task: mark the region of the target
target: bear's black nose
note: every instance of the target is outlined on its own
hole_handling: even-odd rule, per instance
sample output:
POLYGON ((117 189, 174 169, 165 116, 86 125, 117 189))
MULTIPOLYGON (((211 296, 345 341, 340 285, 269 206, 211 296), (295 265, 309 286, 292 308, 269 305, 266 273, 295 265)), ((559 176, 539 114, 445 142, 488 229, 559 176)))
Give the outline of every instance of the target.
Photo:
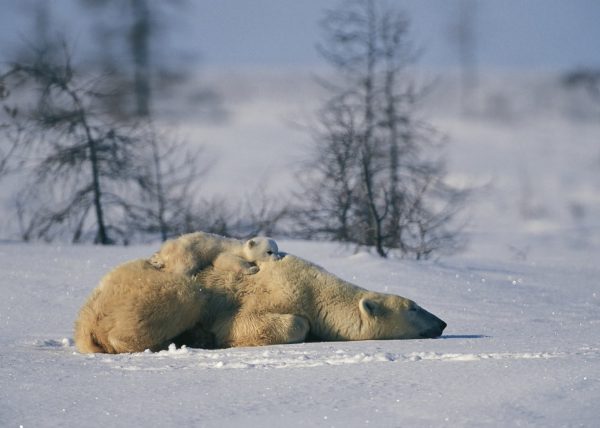
POLYGON ((438 322, 434 326, 426 330, 422 333, 419 335, 423 338, 434 338, 439 337, 441 336, 443 331, 447 326, 447 324, 442 320, 436 317, 435 316, 435 320, 438 322))

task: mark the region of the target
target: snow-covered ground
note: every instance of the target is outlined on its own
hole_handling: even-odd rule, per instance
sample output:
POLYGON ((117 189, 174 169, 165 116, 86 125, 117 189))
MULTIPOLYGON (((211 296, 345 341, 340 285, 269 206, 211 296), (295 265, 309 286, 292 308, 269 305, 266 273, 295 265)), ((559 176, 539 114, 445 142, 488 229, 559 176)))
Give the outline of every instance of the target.
MULTIPOLYGON (((538 75, 483 84, 479 107, 485 114, 463 117, 439 100, 428 105, 433 123, 449 135, 449 169, 455 181, 484 186, 470 206, 470 245, 464 253, 428 262, 387 259, 327 243, 280 241, 281 249, 316 262, 333 273, 366 288, 410 297, 449 323, 442 339, 429 340, 317 343, 225 350, 175 349, 161 352, 120 355, 79 355, 72 343, 72 328, 78 309, 106 271, 124 261, 152 254, 158 246, 109 247, 0 243, 0 427, 104 426, 263 426, 455 426, 598 426, 600 411, 600 155, 600 123, 569 115, 571 102, 538 75)), ((310 141, 307 135, 291 129, 288 123, 303 120, 318 105, 313 86, 292 76, 242 77, 223 74, 220 79, 231 120, 213 125, 181 118, 180 133, 205 147, 218 161, 201 189, 202 193, 240 197, 267 184, 270 194, 285 195, 293 183, 293 172, 310 141)), ((443 99, 456 100, 451 91, 443 99)))
POLYGON ((81 304, 106 271, 120 262, 151 254, 155 247, 113 248, 1 244, 2 275, 0 285, 0 427, 129 426, 379 426, 596 426, 600 416, 600 267, 596 256, 577 253, 545 254, 525 261, 469 254, 427 263, 381 259, 366 253, 355 253, 332 244, 282 241, 282 249, 318 262, 330 271, 367 288, 409 296, 449 323, 442 339, 429 340, 317 343, 219 350, 173 349, 164 352, 115 355, 78 355, 72 343, 72 325, 81 304))

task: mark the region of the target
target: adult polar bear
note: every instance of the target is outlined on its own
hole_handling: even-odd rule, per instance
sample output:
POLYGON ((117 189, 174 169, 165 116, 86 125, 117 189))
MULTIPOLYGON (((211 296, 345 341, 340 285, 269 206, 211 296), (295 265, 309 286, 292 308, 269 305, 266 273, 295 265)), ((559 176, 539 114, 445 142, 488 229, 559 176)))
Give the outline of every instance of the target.
POLYGON ((209 267, 192 277, 159 271, 145 260, 137 260, 123 264, 105 276, 82 308, 75 326, 75 344, 81 353, 100 352, 115 353, 162 349, 174 340, 192 346, 202 345, 207 334, 214 337, 214 347, 254 346, 300 342, 309 338, 326 341, 351 340, 431 338, 440 336, 447 324, 408 299, 399 296, 369 291, 344 281, 312 263, 291 255, 286 255, 281 260, 262 262, 260 271, 254 275, 242 275, 209 267))

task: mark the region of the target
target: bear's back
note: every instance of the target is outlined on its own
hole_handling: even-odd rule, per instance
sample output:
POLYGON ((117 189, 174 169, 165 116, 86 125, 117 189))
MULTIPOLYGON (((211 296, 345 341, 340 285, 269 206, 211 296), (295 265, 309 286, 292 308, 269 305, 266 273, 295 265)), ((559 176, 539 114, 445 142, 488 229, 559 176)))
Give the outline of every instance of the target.
POLYGON ((312 297, 312 291, 301 277, 297 278, 294 274, 294 269, 289 269, 290 265, 282 260, 263 262, 258 273, 251 275, 247 275, 219 270, 209 266, 197 275, 196 280, 209 292, 214 303, 215 310, 237 310, 241 307, 246 312, 296 313, 300 315, 309 304, 312 297))

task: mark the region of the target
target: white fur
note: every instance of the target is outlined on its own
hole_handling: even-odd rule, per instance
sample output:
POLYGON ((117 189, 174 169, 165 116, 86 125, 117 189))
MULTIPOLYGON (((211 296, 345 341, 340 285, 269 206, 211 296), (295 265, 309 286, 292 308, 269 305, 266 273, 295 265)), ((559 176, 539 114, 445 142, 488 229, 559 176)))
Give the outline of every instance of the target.
POLYGON ((344 281, 313 264, 288 254, 281 260, 264 262, 256 275, 240 275, 210 267, 193 277, 157 270, 144 260, 133 261, 120 266, 107 275, 82 308, 75 326, 75 341, 79 352, 132 352, 147 349, 159 349, 171 340, 197 347, 214 345, 218 347, 267 345, 300 342, 310 338, 326 341, 342 340, 397 339, 432 337, 440 336, 446 324, 410 300, 399 296, 372 292, 344 281))
POLYGON ((165 242, 157 253, 152 256, 149 261, 153 266, 165 272, 188 275, 194 275, 211 264, 218 269, 247 274, 255 274, 260 269, 254 264, 268 260, 274 260, 278 258, 278 248, 276 242, 272 239, 264 237, 255 237, 245 242, 238 240, 204 232, 194 232, 165 242))
POLYGON ((80 352, 101 352, 116 353, 142 351, 146 349, 158 350, 183 331, 192 328, 197 322, 205 307, 207 297, 197 282, 190 277, 162 272, 156 269, 144 260, 137 260, 119 266, 103 278, 80 311, 75 330, 75 341, 80 352))

